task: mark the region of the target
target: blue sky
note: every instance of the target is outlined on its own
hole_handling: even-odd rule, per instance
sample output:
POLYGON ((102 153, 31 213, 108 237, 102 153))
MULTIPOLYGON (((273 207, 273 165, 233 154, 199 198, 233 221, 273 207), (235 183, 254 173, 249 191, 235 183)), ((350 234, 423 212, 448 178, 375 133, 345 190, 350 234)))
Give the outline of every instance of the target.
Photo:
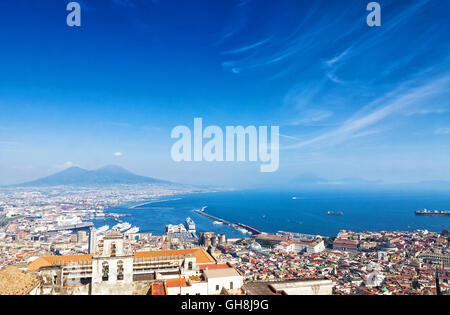
POLYGON ((374 29, 366 25, 366 0, 265 1, 261 0, 153 0, 80 0, 82 11, 82 28, 66 27, 66 1, 17 0, 0 2, 0 184, 10 184, 32 179, 75 165, 90 169, 109 164, 117 164, 143 175, 196 184, 253 185, 259 183, 286 183, 293 177, 313 174, 327 179, 360 178, 390 182, 404 182, 439 179, 450 180, 450 26, 448 1, 428 0, 404 1, 382 0, 382 26, 374 29), (170 136, 171 129, 178 125, 192 126, 194 117, 202 117, 205 125, 279 125, 281 135, 280 170, 272 174, 260 174, 258 163, 176 163, 171 160, 170 149, 174 141, 170 136))

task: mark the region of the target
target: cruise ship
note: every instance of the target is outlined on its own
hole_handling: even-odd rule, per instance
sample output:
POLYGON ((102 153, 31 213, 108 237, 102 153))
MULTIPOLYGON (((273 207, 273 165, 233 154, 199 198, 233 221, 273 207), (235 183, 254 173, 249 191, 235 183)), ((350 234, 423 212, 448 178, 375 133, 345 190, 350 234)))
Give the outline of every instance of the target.
POLYGON ((450 216, 450 211, 436 210, 429 210, 425 209, 423 210, 416 210, 415 213, 416 215, 423 216, 450 216))
POLYGON ((138 229, 140 228, 135 226, 131 228, 124 233, 125 234, 131 234, 138 233, 140 229, 138 229))
POLYGON ((124 232, 131 228, 131 224, 127 222, 123 222, 125 223, 120 223, 115 225, 112 229, 114 229, 118 231, 123 233, 124 232))
POLYGON ((109 228, 109 225, 103 225, 105 226, 100 226, 102 227, 98 228, 96 232, 98 233, 96 234, 102 234, 106 232, 109 228))
POLYGON ((195 223, 189 216, 188 218, 186 218, 185 224, 186 230, 188 230, 190 232, 194 232, 194 233, 196 232, 196 228, 195 223))

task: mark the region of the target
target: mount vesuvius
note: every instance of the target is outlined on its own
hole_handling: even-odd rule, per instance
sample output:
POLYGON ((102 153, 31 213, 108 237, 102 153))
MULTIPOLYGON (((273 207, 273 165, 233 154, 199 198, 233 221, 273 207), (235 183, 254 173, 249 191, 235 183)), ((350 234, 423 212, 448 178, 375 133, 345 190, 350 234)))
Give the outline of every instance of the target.
POLYGON ((174 184, 166 181, 153 178, 137 175, 121 167, 113 165, 109 165, 95 170, 88 170, 78 167, 72 167, 52 175, 29 182, 18 184, 13 186, 23 187, 28 186, 42 187, 53 186, 96 186, 119 185, 124 184, 128 185, 141 184, 174 184))

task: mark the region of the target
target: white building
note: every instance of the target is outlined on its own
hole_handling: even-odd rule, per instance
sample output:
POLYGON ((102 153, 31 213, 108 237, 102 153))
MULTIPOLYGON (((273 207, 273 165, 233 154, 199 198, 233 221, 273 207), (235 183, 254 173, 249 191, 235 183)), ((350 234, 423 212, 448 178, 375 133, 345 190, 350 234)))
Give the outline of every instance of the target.
POLYGON ((92 295, 111 295, 116 294, 131 295, 133 292, 133 273, 134 257, 132 252, 124 247, 124 239, 122 234, 117 231, 113 230, 105 236, 103 246, 104 247, 103 252, 94 254, 92 258, 92 295))
POLYGON ((146 251, 139 251, 133 252, 129 243, 120 232, 113 230, 105 234, 101 251, 98 245, 91 249, 92 253, 85 255, 53 256, 44 256, 30 262, 27 270, 42 279, 42 294, 66 294, 123 295, 137 294, 144 291, 156 284, 162 285, 165 294, 188 294, 192 295, 221 294, 223 289, 234 291, 241 288, 244 278, 233 268, 227 265, 217 265, 213 257, 201 248, 178 250, 146 251))
POLYGON ((364 281, 367 287, 377 287, 383 284, 385 277, 381 272, 377 271, 373 271, 366 276, 364 281))
POLYGON ((170 224, 165 226, 165 233, 168 234, 182 233, 186 233, 188 232, 183 224, 175 225, 170 224))
POLYGON ((61 216, 56 219, 56 223, 58 226, 62 226, 73 225, 82 223, 82 221, 79 217, 75 216, 61 216))
POLYGON ((334 285, 332 280, 322 279, 324 280, 310 280, 292 281, 288 281, 280 283, 274 283, 269 285, 272 289, 273 292, 277 292, 278 294, 289 295, 332 295, 333 284, 334 285))
POLYGON ((232 291, 237 290, 241 288, 243 284, 243 277, 233 268, 227 268, 223 269, 214 269, 204 270, 203 273, 205 279, 207 283, 208 291, 208 295, 220 294, 223 289, 232 291))
POLYGON ((296 240, 291 240, 287 242, 281 242, 279 245, 275 246, 275 249, 289 253, 319 253, 325 250, 324 240, 320 239, 311 240, 303 239, 294 239, 296 240))

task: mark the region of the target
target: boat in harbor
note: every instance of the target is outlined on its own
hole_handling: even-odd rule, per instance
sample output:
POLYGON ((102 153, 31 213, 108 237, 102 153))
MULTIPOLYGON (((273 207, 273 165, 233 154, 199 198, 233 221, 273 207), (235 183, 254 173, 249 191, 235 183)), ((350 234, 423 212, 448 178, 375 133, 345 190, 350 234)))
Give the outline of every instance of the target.
POLYGON ((100 226, 102 227, 98 228, 96 232, 98 233, 96 234, 102 234, 106 232, 109 228, 109 225, 103 225, 105 226, 100 226))
POLYGON ((223 225, 223 222, 219 221, 214 221, 213 224, 216 225, 223 225))
POLYGON ((124 232, 131 228, 131 224, 127 222, 123 222, 123 223, 116 224, 112 229, 116 230, 123 233, 124 232))
POLYGON ((196 226, 194 221, 189 217, 187 219, 186 217, 185 224, 186 229, 188 232, 192 232, 195 233, 196 231, 196 226))
POLYGON ((423 210, 417 210, 415 211, 415 215, 422 216, 450 216, 450 211, 438 210, 429 210, 425 209, 423 210))
POLYGON ((119 230, 119 232, 123 232, 122 233, 130 229, 133 226, 129 223, 127 222, 123 222, 125 223, 122 223, 122 225, 119 230))
POLYGON ((131 234, 138 233, 140 229, 138 229, 140 228, 135 226, 131 228, 124 233, 127 234, 131 234))

